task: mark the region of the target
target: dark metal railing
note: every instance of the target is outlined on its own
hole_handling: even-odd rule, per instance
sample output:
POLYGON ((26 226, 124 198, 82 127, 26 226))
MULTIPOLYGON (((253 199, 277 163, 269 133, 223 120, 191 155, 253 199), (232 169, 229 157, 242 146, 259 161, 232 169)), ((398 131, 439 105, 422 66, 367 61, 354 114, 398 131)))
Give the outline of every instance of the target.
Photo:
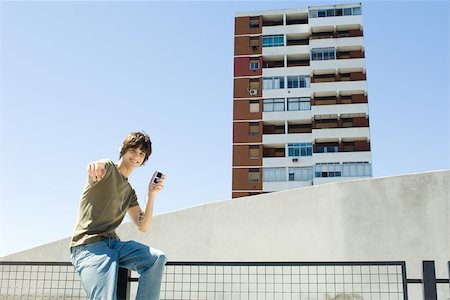
POLYGON ((0 299, 86 299, 85 293, 81 285, 78 275, 70 262, 9 262, 5 261, 0 263, 0 299))
POLYGON ((404 285, 406 274, 404 262, 212 262, 178 262, 167 266, 164 280, 161 289, 161 299, 294 299, 358 299, 357 294, 366 299, 373 299, 372 295, 379 294, 391 295, 393 299, 407 299, 406 289, 404 285))
POLYGON ((449 279, 437 279, 435 272, 435 261, 422 261, 422 269, 423 279, 407 279, 408 284, 423 284, 423 296, 425 300, 434 300, 438 299, 437 294, 437 284, 449 284, 449 294, 450 292, 450 261, 447 263, 448 267, 448 271, 449 279))
MULTIPOLYGON (((161 287, 161 299, 209 299, 368 299, 408 299, 407 284, 423 284, 423 300, 438 300, 436 284, 449 284, 450 280, 436 278, 434 261, 423 261, 423 279, 407 279, 405 261, 396 262, 168 262, 161 287)), ((68 262, 6 262, 0 262, 0 299, 87 299, 74 267, 68 262)), ((130 287, 139 279, 127 269, 120 269, 117 290, 118 299, 128 299, 135 290, 130 287)), ((450 262, 447 263, 450 279, 450 262)))

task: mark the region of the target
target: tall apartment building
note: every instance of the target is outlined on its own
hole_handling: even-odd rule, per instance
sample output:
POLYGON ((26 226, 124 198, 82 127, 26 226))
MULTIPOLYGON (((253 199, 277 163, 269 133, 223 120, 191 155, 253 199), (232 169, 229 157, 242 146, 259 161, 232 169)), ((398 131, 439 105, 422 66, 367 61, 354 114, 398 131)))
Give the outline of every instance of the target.
POLYGON ((365 59, 361 4, 351 4, 246 13, 237 13, 235 20, 233 146, 232 198, 237 197, 365 177, 372 175, 365 59))

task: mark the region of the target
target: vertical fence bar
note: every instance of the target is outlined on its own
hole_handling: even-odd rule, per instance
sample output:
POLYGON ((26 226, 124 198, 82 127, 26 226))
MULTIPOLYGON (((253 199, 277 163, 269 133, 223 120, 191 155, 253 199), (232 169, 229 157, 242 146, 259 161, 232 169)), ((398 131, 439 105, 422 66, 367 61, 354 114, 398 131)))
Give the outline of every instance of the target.
POLYGON ((423 261, 423 290, 424 300, 437 300, 436 275, 435 272, 435 262, 433 261, 423 261))
POLYGON ((118 274, 117 287, 117 298, 120 300, 128 300, 130 296, 130 285, 129 278, 131 275, 131 271, 127 269, 123 268, 119 268, 118 274))
POLYGON ((404 261, 402 262, 401 263, 402 280, 403 290, 403 300, 408 300, 408 285, 407 287, 408 282, 407 275, 406 266, 406 262, 404 261))

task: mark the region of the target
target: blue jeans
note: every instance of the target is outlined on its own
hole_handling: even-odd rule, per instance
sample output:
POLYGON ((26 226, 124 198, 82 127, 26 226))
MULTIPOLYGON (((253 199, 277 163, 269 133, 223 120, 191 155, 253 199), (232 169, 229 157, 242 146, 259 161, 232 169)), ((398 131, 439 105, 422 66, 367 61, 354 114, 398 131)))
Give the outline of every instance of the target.
POLYGON ((167 260, 164 254, 160 251, 149 247, 134 241, 124 242, 114 238, 109 238, 104 240, 71 248, 71 260, 79 275, 83 286, 89 299, 110 300, 117 299, 116 290, 117 282, 118 268, 121 267, 135 271, 140 275, 136 299, 143 300, 155 300, 159 299, 160 293, 160 287, 165 265, 167 260))

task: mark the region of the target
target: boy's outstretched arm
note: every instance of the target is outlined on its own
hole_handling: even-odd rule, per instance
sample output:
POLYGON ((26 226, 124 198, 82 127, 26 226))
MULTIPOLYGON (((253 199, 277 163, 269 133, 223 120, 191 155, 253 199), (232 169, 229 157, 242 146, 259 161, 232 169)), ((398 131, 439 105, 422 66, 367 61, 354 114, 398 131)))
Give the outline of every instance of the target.
POLYGON ((162 190, 166 176, 164 175, 159 179, 157 183, 153 183, 153 180, 157 173, 155 172, 152 177, 150 181, 149 186, 147 197, 147 201, 144 212, 142 211, 139 205, 129 208, 127 212, 134 224, 136 224, 139 230, 144 233, 148 232, 150 230, 152 221, 154 204, 156 197, 157 193, 162 190))
POLYGON ((89 163, 87 167, 87 171, 88 175, 94 182, 99 181, 105 176, 106 172, 106 167, 104 162, 99 161, 96 161, 89 163))

